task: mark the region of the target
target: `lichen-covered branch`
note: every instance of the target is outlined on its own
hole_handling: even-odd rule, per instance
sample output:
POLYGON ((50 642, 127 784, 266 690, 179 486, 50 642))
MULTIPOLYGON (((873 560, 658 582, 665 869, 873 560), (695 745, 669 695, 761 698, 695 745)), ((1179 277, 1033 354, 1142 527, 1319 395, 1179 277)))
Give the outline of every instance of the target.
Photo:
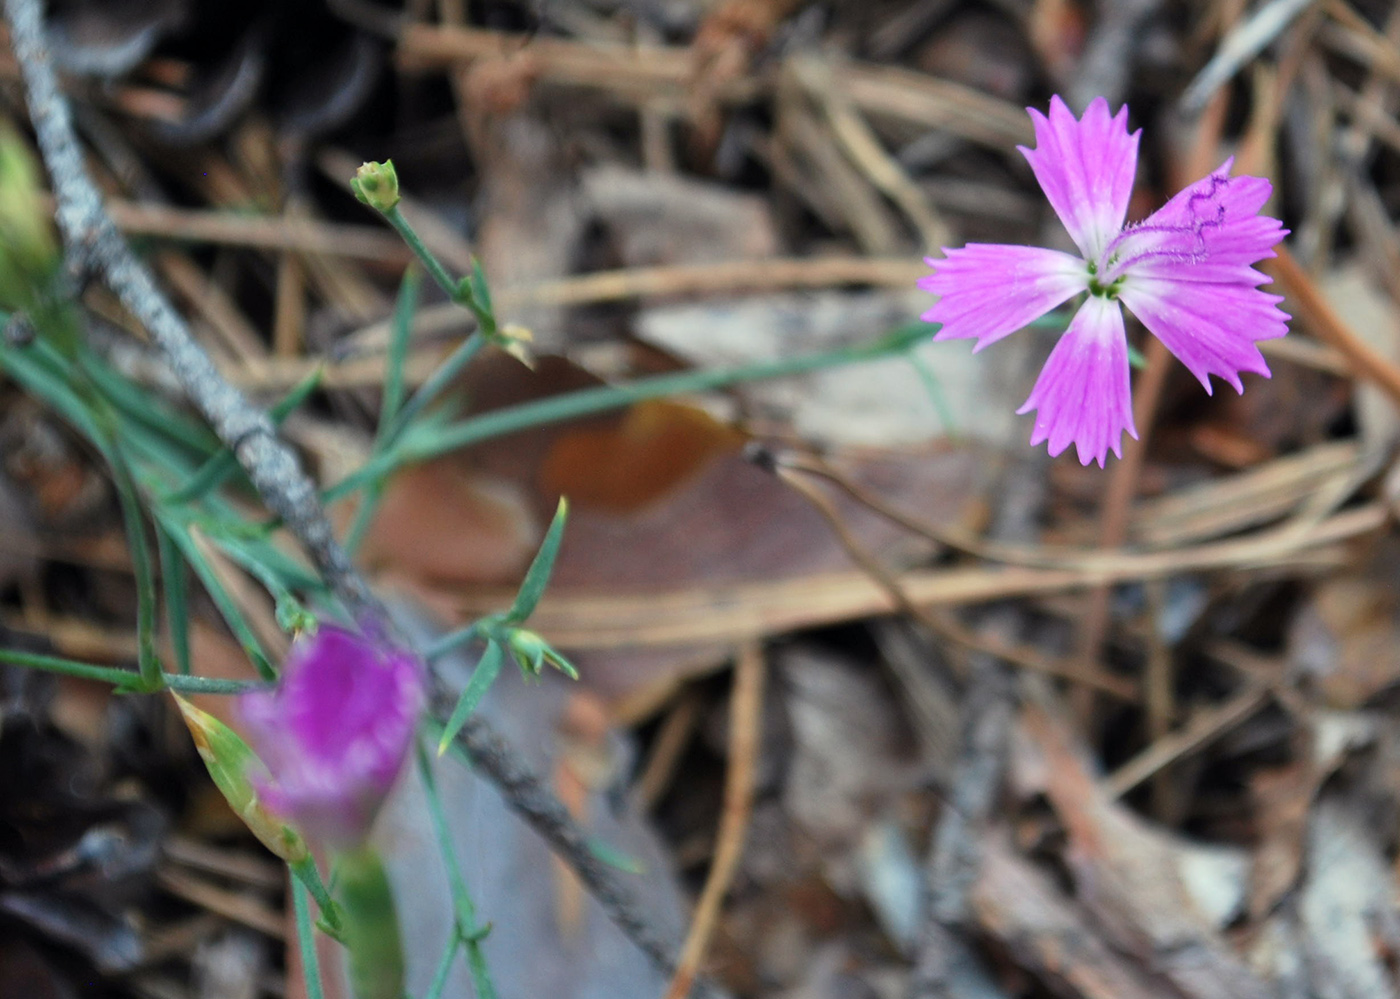
MULTIPOLYGON (((26 86, 29 112, 56 197, 56 214, 70 266, 101 279, 146 329, 188 397, 241 464, 266 505, 299 540, 333 591, 353 613, 388 622, 382 607, 337 540, 314 485, 290 447, 278 435, 268 415, 225 380, 113 224, 86 169, 67 100, 60 91, 44 33, 42 0, 3 0, 13 46, 26 86)), ((472 718, 459 736, 478 770, 498 787, 509 805, 569 863, 625 934, 663 970, 674 970, 675 958, 667 943, 656 938, 644 913, 636 906, 617 873, 592 854, 586 834, 547 787, 517 761, 517 755, 483 719, 472 718)))
POLYGON ((182 318, 159 291, 146 267, 137 259, 106 212, 99 193, 88 174, 73 125, 70 107, 59 89, 44 31, 41 0, 4 0, 13 46, 27 89, 29 111, 43 158, 50 175, 57 205, 56 216, 71 266, 100 277, 144 326, 190 400, 236 456, 266 504, 298 538, 330 586, 354 614, 376 609, 376 602, 336 538, 315 489, 290 447, 279 438, 268 415, 250 402, 219 373, 182 318))

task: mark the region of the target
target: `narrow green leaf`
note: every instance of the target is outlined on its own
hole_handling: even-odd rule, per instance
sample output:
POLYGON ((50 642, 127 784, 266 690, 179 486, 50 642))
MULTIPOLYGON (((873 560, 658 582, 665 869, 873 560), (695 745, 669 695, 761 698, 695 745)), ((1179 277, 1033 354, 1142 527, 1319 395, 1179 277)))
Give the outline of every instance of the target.
POLYGON ((535 610, 546 588, 555 563, 562 540, 568 513, 567 498, 561 497, 551 524, 541 545, 526 574, 514 603, 506 615, 506 622, 520 623, 526 621, 535 610))
POLYGON ((355 557, 373 520, 384 493, 385 483, 381 481, 370 485, 363 493, 351 524, 344 537, 342 544, 348 555, 355 557))
POLYGON ((126 458, 119 444, 113 440, 111 467, 125 526, 137 592, 137 618, 138 664, 143 683, 149 691, 159 689, 163 682, 161 666, 157 654, 155 638, 156 616, 156 588, 150 551, 135 482, 126 458))
POLYGON ((157 525, 158 556, 160 561, 167 622, 178 674, 189 675, 191 671, 190 632, 186 588, 186 564, 165 526, 157 525))
POLYGON ((386 434, 380 436, 380 441, 386 445, 394 444, 430 403, 449 387, 459 374, 472 360, 486 343, 486 339, 480 331, 474 331, 434 370, 395 417, 386 434))
POLYGON ((263 678, 275 681, 276 673, 251 627, 221 581, 216 571, 180 522, 172 516, 166 511, 156 510, 163 523, 167 525, 170 533, 188 564, 192 568, 232 632, 263 678))
POLYGON ((742 383, 780 378, 897 355, 930 335, 927 323, 902 327, 872 342, 809 355, 759 362, 732 368, 691 371, 642 378, 620 385, 603 385, 491 411, 442 426, 420 422, 405 430, 397 441, 322 494, 324 502, 329 504, 390 475, 396 469, 485 441, 545 425, 621 408, 643 400, 709 391, 742 383))
POLYGON ((438 754, 442 755, 493 684, 500 672, 505 659, 503 648, 493 639, 488 642, 482 656, 472 674, 443 730, 438 746, 438 754))
POLYGON ((0 365, 30 394, 42 400, 94 444, 105 457, 109 457, 106 439, 99 427, 90 403, 80 398, 71 385, 66 364, 52 347, 42 341, 36 341, 29 349, 19 350, 0 345, 0 365))
POLYGON ((464 644, 468 643, 488 631, 490 627, 496 623, 497 618, 493 616, 478 620, 467 626, 444 635, 427 647, 422 654, 424 659, 430 664, 464 644))
POLYGON ((158 395, 133 383, 130 379, 116 371, 89 349, 82 349, 78 355, 79 365, 93 387, 127 419, 140 424, 187 449, 199 453, 211 453, 221 446, 216 435, 209 429, 167 403, 158 395))
POLYGON ((274 574, 282 588, 309 593, 325 593, 327 589, 324 579, 300 559, 288 553, 274 543, 266 532, 264 524, 248 525, 257 531, 252 537, 246 532, 225 533, 223 528, 231 523, 224 518, 221 522, 200 522, 199 526, 212 538, 216 538, 221 548, 239 563, 262 577, 262 573, 274 574))
POLYGON ((925 390, 938 417, 944 434, 952 439, 959 435, 956 418, 949 404, 940 379, 925 358, 912 351, 907 354, 907 359, 924 385, 925 390))

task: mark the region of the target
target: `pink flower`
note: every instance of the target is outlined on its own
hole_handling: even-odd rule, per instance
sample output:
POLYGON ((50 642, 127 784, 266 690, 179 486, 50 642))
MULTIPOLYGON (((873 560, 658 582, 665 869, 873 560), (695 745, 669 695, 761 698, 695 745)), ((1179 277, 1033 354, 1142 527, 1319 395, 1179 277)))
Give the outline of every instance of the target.
POLYGON ((941 298, 922 318, 943 325, 934 339, 976 338, 976 351, 1014 332, 1080 293, 1089 293, 1052 352, 1020 413, 1037 410, 1031 445, 1048 440, 1052 457, 1074 442, 1082 465, 1095 459, 1102 467, 1109 449, 1121 458, 1121 432, 1137 437, 1132 414, 1128 353, 1121 302, 1212 392, 1211 374, 1221 378, 1242 393, 1241 372, 1270 373, 1255 342, 1285 336, 1287 315, 1276 307, 1281 298, 1258 290, 1269 279, 1251 265, 1268 257, 1287 232, 1277 220, 1257 214, 1272 193, 1265 178, 1228 176, 1232 160, 1184 190, 1142 223, 1124 224, 1134 180, 1140 132, 1127 133, 1127 107, 1111 117, 1106 99, 1096 98, 1078 121, 1059 97, 1053 97, 1048 119, 1030 108, 1038 144, 1034 151, 1021 147, 1041 187, 1083 256, 1040 248, 982 243, 945 251, 945 260, 927 260, 936 272, 918 283, 941 298))
POLYGON ((339 847, 355 845, 366 836, 374 817, 403 765, 425 698, 424 666, 409 653, 336 627, 323 626, 311 637, 298 640, 289 652, 277 689, 244 694, 239 706, 251 740, 271 774, 269 781, 257 791, 268 808, 306 833, 339 847))

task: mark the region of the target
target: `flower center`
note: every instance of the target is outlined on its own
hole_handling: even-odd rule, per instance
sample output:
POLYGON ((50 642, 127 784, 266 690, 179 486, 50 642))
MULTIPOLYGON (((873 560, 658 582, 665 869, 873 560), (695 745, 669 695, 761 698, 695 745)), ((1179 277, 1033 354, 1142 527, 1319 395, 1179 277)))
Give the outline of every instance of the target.
POLYGON ((1099 268, 1096 262, 1088 261, 1087 268, 1089 277, 1087 288, 1089 294, 1098 297, 1111 301, 1115 301, 1126 276, 1120 275, 1106 282, 1099 280, 1099 268))

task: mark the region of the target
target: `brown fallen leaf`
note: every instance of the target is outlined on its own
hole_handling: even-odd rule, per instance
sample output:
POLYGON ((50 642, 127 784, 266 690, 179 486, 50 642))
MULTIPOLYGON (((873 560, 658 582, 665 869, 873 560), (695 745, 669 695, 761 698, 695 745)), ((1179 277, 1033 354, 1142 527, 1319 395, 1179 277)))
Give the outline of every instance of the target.
MULTIPOLYGON (((746 437, 693 405, 657 400, 614 413, 528 431, 449 455, 403 473, 392 482, 364 543, 364 557, 382 576, 391 576, 450 618, 475 613, 473 595, 498 595, 519 582, 560 493, 572 499, 570 517, 547 599, 615 594, 634 601, 645 616, 650 601, 698 587, 797 579, 852 566, 823 516, 809 502, 739 452, 746 437)), ((828 459, 854 481, 932 523, 958 521, 978 497, 983 473, 974 451, 927 447, 900 451, 844 449, 828 459)), ((733 643, 701 639, 670 648, 580 656, 585 684, 610 701, 665 688, 682 676, 722 663, 733 643)), ((543 355, 533 373, 509 358, 492 357, 461 390, 479 412, 598 383, 590 374, 560 358, 543 355)), ((896 564, 929 547, 847 497, 832 495, 845 524, 866 548, 896 564)))

